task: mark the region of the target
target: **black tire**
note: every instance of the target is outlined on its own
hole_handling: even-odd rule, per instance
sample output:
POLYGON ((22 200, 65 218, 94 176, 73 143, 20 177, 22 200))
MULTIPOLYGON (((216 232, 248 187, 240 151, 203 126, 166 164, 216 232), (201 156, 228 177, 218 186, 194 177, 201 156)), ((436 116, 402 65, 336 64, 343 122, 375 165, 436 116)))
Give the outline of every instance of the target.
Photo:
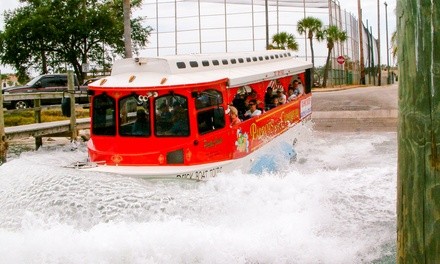
POLYGON ((70 117, 71 115, 70 103, 71 101, 69 97, 63 97, 61 103, 61 107, 63 116, 70 117))
POLYGON ((19 101, 14 101, 14 103, 13 104, 15 109, 26 109, 30 107, 30 103, 27 101, 21 100, 19 101))

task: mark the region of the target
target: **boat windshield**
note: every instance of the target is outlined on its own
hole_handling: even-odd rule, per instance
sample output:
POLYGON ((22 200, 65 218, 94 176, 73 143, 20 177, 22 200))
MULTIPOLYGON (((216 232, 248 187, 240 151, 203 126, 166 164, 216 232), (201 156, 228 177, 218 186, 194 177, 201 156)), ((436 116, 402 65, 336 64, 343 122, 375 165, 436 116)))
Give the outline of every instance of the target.
POLYGON ((168 94, 155 99, 155 132, 156 136, 189 136, 189 128, 188 107, 188 103, 186 98, 182 96, 173 94, 168 94))
POLYGON ((128 96, 124 97, 119 100, 119 134, 122 136, 137 136, 143 137, 151 135, 150 123, 149 102, 148 97, 133 93, 128 96))
POLYGON ((115 135, 116 133, 115 105, 115 100, 111 97, 104 93, 93 98, 93 104, 92 127, 93 134, 98 135, 115 135))
POLYGON ((115 99, 105 93, 93 97, 93 104, 92 129, 94 135, 107 135, 109 136, 116 135, 116 130, 120 136, 127 137, 148 137, 152 135, 152 129, 151 124, 154 124, 154 131, 156 136, 165 137, 171 136, 176 137, 189 136, 190 132, 189 126, 188 105, 188 101, 186 97, 172 93, 158 97, 154 99, 154 107, 150 112, 150 104, 152 97, 136 93, 132 93, 119 99, 117 103, 118 105, 118 114, 115 113, 116 105, 115 99))

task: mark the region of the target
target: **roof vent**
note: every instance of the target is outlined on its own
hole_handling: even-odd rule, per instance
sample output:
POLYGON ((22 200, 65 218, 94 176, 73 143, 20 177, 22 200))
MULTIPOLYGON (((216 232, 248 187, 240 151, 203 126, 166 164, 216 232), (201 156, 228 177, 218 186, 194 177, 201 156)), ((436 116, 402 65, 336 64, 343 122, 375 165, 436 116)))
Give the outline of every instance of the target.
POLYGON ((138 58, 138 57, 134 59, 136 64, 137 62, 139 65, 146 64, 147 64, 148 60, 147 58, 138 58))

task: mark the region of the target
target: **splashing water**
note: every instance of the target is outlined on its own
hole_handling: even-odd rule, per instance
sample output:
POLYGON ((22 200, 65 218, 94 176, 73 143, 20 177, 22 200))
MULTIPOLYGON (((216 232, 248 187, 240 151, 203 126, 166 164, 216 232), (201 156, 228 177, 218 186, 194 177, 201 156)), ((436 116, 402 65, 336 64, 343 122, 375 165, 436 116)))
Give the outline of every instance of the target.
POLYGON ((276 166, 253 173, 234 172, 220 175, 205 182, 173 180, 145 180, 100 173, 93 173, 63 168, 63 166, 85 158, 87 151, 83 145, 73 152, 70 147, 44 148, 35 152, 26 152, 0 167, 0 254, 4 263, 381 263, 395 261, 395 217, 397 146, 396 133, 322 133, 304 128, 295 147, 297 161, 291 164, 283 151, 275 159, 276 166))

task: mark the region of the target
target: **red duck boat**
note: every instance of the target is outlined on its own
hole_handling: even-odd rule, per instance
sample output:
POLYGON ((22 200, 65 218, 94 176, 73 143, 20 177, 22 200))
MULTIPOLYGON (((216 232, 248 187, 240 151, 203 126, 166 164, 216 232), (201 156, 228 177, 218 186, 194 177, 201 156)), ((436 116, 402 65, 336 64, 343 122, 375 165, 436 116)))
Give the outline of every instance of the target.
POLYGON ((91 137, 88 143, 89 160, 93 166, 88 166, 87 170, 108 172, 145 177, 162 178, 179 178, 202 179, 215 176, 219 173, 241 168, 249 168, 256 154, 260 151, 276 137, 281 135, 311 115, 311 72, 312 64, 294 58, 289 51, 273 50, 257 52, 180 55, 151 58, 138 58, 124 59, 114 64, 112 75, 88 85, 91 96, 91 137), (289 87, 293 88, 300 82, 299 91, 288 91, 289 87), (277 105, 273 101, 282 101, 283 96, 288 102, 277 105), (251 108, 248 114, 252 112, 253 117, 247 118, 244 114, 251 108), (267 92, 269 86, 273 91, 267 92))

